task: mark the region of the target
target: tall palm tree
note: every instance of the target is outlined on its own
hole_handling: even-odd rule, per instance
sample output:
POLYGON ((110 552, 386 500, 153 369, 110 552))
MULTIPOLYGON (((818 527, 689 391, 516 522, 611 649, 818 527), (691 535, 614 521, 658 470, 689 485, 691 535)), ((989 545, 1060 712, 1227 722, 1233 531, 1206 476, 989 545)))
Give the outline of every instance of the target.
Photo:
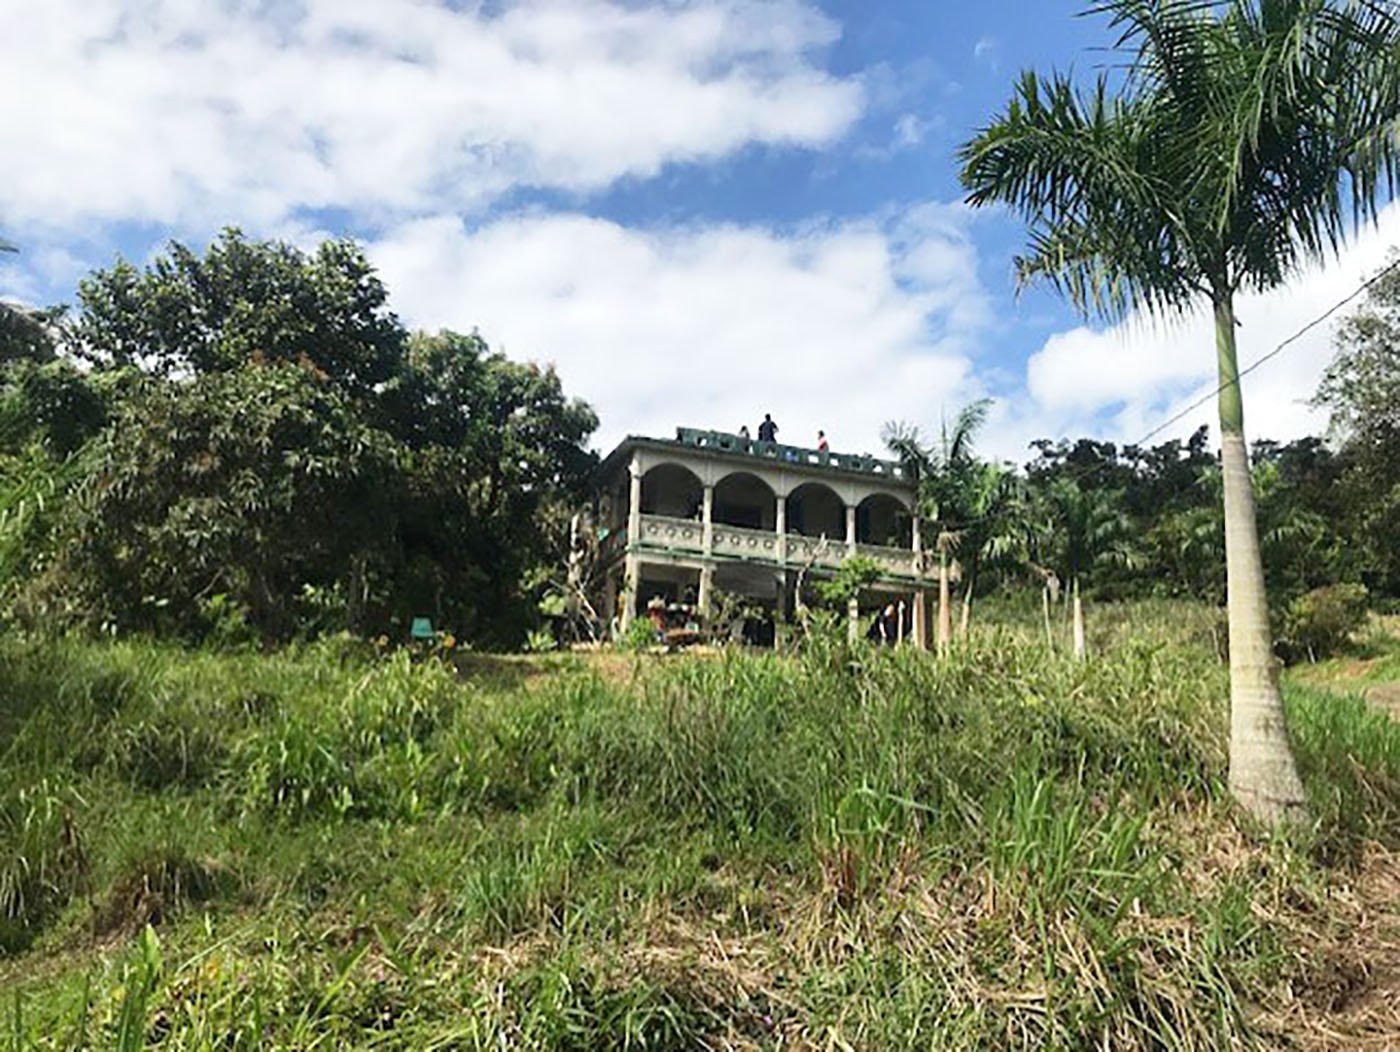
POLYGON ((1334 255, 1359 220, 1374 220, 1380 200, 1394 193, 1400 156, 1400 30, 1390 4, 1372 0, 1104 0, 1090 10, 1108 15, 1127 63, 1080 93, 1066 76, 1024 73, 1006 112, 961 148, 962 178, 971 205, 1007 204, 1029 223, 1030 248, 1016 263, 1019 282, 1047 281, 1082 311, 1116 321, 1135 309, 1159 316, 1178 315, 1208 301, 1214 311, 1224 487, 1232 702, 1230 784, 1237 798, 1257 817, 1271 823, 1303 814, 1304 796, 1286 733, 1272 655, 1237 364, 1235 298, 1241 291, 1276 288, 1305 263, 1334 255))
POLYGON ((960 546, 963 531, 976 516, 971 506, 975 477, 981 466, 973 451, 976 435, 984 424, 991 404, 990 399, 981 399, 965 406, 957 413, 951 429, 944 418, 938 443, 931 446, 924 445, 918 428, 900 423, 887 423, 882 434, 887 447, 912 469, 918 481, 917 502, 921 518, 933 529, 940 566, 937 644, 940 653, 946 653, 951 640, 950 562, 960 546))

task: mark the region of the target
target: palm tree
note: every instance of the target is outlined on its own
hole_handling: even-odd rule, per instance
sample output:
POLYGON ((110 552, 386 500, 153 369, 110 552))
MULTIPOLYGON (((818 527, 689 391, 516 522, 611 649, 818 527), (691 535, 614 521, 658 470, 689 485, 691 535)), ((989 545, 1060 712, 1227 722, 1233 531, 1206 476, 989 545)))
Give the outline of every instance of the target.
POLYGON ((968 517, 964 523, 958 548, 961 556, 963 593, 959 635, 965 637, 969 629, 972 601, 980 572, 987 563, 1005 563, 1016 551, 1018 535, 1014 513, 1018 503, 1019 479, 1007 466, 990 463, 978 463, 968 472, 965 506, 968 517))
POLYGON ((963 182, 972 205, 1006 204, 1029 224, 1030 248, 1016 263, 1019 283, 1046 280, 1083 312, 1116 321, 1132 310, 1173 317, 1209 301, 1215 318, 1224 493, 1231 675, 1230 788, 1249 811, 1269 823, 1303 815, 1304 795, 1287 737, 1271 647, 1237 365, 1234 302, 1238 292, 1276 288, 1305 263, 1334 255, 1358 221, 1374 220, 1380 199, 1394 192, 1400 156, 1400 31, 1390 5, 1374 0, 1104 0, 1090 10, 1108 15, 1128 64, 1080 94, 1067 76, 1024 74, 1004 114, 960 149, 963 182))
POLYGON ((923 521, 933 528, 940 565, 937 645, 940 653, 946 653, 951 639, 950 565, 953 554, 960 548, 963 530, 976 518, 970 506, 974 478, 981 466, 974 456, 973 445, 977 433, 984 425, 991 402, 982 398, 964 407, 958 413, 950 431, 945 417, 937 446, 925 446, 917 428, 901 423, 886 423, 883 436, 885 443, 918 478, 918 508, 923 521))
POLYGON ((1136 563, 1136 554, 1131 546, 1132 523, 1122 508, 1116 493, 1082 486, 1068 479, 1055 480, 1045 493, 1046 520, 1050 525, 1049 547, 1052 562, 1068 585, 1072 609, 1073 654, 1080 659, 1086 656, 1084 621, 1081 594, 1081 580, 1100 565, 1111 564, 1130 566, 1136 563))

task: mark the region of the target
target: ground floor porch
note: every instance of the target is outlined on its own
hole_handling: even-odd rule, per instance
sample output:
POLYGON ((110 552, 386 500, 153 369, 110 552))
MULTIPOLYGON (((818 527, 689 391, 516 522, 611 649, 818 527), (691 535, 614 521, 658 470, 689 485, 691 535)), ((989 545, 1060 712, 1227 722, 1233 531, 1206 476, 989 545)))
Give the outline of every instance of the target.
MULTIPOLYGON (((797 621, 800 607, 817 608, 823 605, 815 586, 834 572, 826 567, 780 565, 695 556, 632 552, 617 561, 606 573, 601 611, 616 637, 627 631, 635 619, 646 618, 659 626, 685 626, 715 641, 770 645, 782 641, 797 621)), ((842 612, 852 636, 926 647, 929 641, 929 599, 925 582, 890 576, 872 583, 842 612)))

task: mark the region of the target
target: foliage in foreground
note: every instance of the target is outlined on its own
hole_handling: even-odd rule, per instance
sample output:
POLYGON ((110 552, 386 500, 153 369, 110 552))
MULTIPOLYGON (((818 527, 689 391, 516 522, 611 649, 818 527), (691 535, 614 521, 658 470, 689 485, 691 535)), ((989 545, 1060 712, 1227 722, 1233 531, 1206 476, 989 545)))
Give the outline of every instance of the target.
POLYGON ((1194 609, 1162 607, 1149 632, 1143 607, 1095 642, 1113 656, 1075 664, 1013 627, 986 627, 947 661, 820 637, 798 658, 731 653, 711 658, 474 660, 462 670, 328 644, 264 656, 190 653, 139 643, 2 643, 0 728, 0 985, 15 992, 5 1033, 17 1048, 126 1047, 480 1047, 543 1048, 757 1046, 1214 1048, 1275 1038, 1296 1009, 1343 972, 1366 990, 1347 888, 1374 841, 1400 847, 1400 731, 1355 701, 1304 691, 1291 697, 1290 720, 1319 825, 1295 841, 1256 842, 1236 825, 1223 791, 1224 677, 1194 609))

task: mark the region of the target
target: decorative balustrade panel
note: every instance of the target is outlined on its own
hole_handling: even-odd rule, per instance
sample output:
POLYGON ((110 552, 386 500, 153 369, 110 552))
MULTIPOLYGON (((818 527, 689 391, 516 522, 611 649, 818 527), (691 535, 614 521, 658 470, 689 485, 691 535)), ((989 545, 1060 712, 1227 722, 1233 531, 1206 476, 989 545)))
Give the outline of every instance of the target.
POLYGON ((886 572, 902 576, 917 576, 919 572, 919 564, 918 555, 912 551, 882 546, 861 544, 857 546, 857 554, 876 563, 886 572))
POLYGON ((697 520, 675 518, 655 515, 643 515, 641 519, 640 532, 640 541, 644 544, 661 547, 699 552, 703 551, 703 524, 697 520))
MULTIPOLYGON (((789 565, 810 564, 835 570, 849 555, 845 541, 786 534, 781 540, 777 533, 715 523, 712 527, 712 552, 715 556, 778 563, 784 558, 789 565)), ((645 546, 701 555, 704 550, 704 529, 701 521, 644 514, 640 526, 640 540, 645 546)), ((919 576, 920 556, 912 551, 875 545, 859 545, 856 553, 877 563, 886 573, 903 577, 919 576)))
POLYGON ((787 556, 790 563, 804 564, 810 561, 813 565, 834 568, 839 566, 846 557, 847 551, 844 540, 836 541, 830 539, 814 538, 790 533, 787 537, 787 556))
POLYGON ((713 527, 713 551, 716 555, 775 561, 779 559, 779 536, 773 532, 749 529, 716 523, 713 527))

